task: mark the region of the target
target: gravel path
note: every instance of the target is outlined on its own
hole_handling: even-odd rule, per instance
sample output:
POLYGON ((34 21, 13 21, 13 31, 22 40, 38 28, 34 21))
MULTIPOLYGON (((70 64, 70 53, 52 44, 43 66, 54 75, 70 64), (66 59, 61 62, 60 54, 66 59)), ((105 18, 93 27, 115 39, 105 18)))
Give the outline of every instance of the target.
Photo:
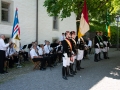
MULTIPOLYGON (((93 55, 91 55, 89 56, 90 60, 87 59, 82 61, 82 67, 86 68, 85 69, 80 71, 73 77, 69 77, 68 80, 64 80, 62 79, 61 70, 62 65, 59 65, 54 68, 53 67, 51 71, 48 67, 46 71, 42 71, 38 70, 33 71, 29 69, 30 70, 23 71, 25 72, 18 75, 17 73, 16 77, 12 78, 11 80, 5 81, 6 82, 0 84, 0 90, 120 90, 120 51, 115 51, 115 49, 111 49, 109 54, 110 58, 110 59, 103 60, 99 62, 94 62, 93 59, 93 55)), ((2 76, 1 74, 0 77, 2 76)), ((8 78, 7 76, 6 78, 8 78)), ((1 81, 1 77, 0 79, 1 81)))

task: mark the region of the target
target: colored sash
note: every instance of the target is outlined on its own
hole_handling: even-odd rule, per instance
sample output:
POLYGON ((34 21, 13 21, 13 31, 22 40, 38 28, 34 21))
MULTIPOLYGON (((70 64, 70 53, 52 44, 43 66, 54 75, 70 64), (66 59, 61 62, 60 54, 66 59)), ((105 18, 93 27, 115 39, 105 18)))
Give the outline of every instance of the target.
POLYGON ((72 46, 70 41, 67 39, 65 39, 69 46, 72 51, 72 46))
POLYGON ((76 42, 73 38, 72 40, 73 40, 75 44, 76 46, 76 42))

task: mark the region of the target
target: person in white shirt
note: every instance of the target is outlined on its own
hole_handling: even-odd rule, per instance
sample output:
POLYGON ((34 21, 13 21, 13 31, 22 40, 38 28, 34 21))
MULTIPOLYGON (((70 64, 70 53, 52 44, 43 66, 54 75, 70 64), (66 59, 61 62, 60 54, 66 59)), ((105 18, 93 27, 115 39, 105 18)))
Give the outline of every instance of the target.
POLYGON ((66 34, 62 33, 62 36, 61 36, 59 41, 63 41, 65 39, 65 35, 66 34))
POLYGON ((88 43, 89 51, 89 55, 91 53, 92 45, 92 40, 91 42, 90 38, 88 38, 88 43))
POLYGON ((46 62, 47 61, 49 67, 53 67, 51 64, 51 60, 49 56, 46 56, 44 48, 44 46, 45 45, 41 44, 39 49, 38 52, 40 56, 43 56, 43 58, 46 62))
POLYGON ((40 71, 41 70, 45 70, 44 66, 45 68, 45 61, 41 55, 40 57, 37 49, 37 45, 35 44, 33 44, 33 48, 31 49, 30 54, 31 58, 33 61, 34 62, 40 61, 41 63, 40 71))
POLYGON ((4 64, 5 56, 5 52, 7 48, 11 43, 10 41, 8 44, 5 44, 4 39, 5 41, 5 35, 1 34, 3 35, 0 35, 0 74, 4 74, 5 73, 4 68, 4 64))
POLYGON ((61 42, 62 41, 59 41, 59 45, 57 47, 57 49, 56 49, 59 60, 59 63, 62 62, 63 49, 61 42))
POLYGON ((19 55, 22 55, 24 59, 24 61, 28 61, 29 60, 28 57, 28 52, 26 51, 25 50, 27 46, 28 45, 25 45, 21 47, 19 53, 19 55))
POLYGON ((18 63, 18 55, 16 51, 13 46, 14 46, 13 42, 12 45, 11 43, 6 51, 6 56, 9 60, 9 68, 13 68, 14 64, 14 63, 18 63))
POLYGON ((54 48, 50 47, 50 43, 51 42, 47 41, 45 46, 44 47, 44 54, 48 56, 50 58, 51 64, 53 64, 55 66, 56 57, 55 54, 52 53, 53 49, 54 48))

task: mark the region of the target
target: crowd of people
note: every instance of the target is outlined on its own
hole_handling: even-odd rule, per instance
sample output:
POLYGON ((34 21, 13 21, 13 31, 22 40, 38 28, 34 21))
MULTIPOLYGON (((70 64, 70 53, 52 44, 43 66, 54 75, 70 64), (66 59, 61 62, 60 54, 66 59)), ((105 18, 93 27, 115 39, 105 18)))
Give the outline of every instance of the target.
POLYGON ((107 36, 102 33, 104 32, 100 31, 98 31, 97 30, 96 35, 94 39, 94 46, 95 50, 94 61, 97 62, 103 59, 109 59, 108 54, 109 48, 111 44, 107 36), (101 58, 101 53, 103 53, 103 57, 105 58, 101 58))
POLYGON ((38 44, 36 41, 22 47, 21 47, 19 52, 18 52, 14 49, 14 45, 11 41, 7 44, 4 43, 5 36, 4 35, 0 35, 0 72, 1 74, 6 73, 8 73, 7 70, 4 70, 4 63, 9 61, 9 68, 13 68, 15 63, 18 63, 20 57, 18 56, 21 56, 25 59, 23 60, 29 61, 29 58, 34 62, 40 61, 40 67, 39 65, 40 70, 46 70, 47 67, 54 67, 58 64, 56 63, 63 63, 62 70, 62 75, 63 79, 67 80, 68 78, 66 77, 74 77, 72 76, 76 75, 77 71, 80 71, 80 69, 85 69, 81 67, 81 62, 83 59, 88 57, 88 54, 90 54, 93 46, 94 45, 95 50, 95 54, 94 61, 97 62, 100 60, 102 60, 100 56, 100 54, 102 51, 105 59, 106 59, 110 58, 107 55, 107 53, 109 49, 109 41, 107 37, 108 36, 103 35, 103 32, 96 32, 96 35, 93 42, 89 37, 86 41, 82 37, 78 38, 78 37, 75 32, 76 31, 67 31, 64 33, 62 33, 62 35, 59 40, 57 40, 52 43, 51 43, 47 40, 46 39, 44 44, 38 44), (23 49, 28 48, 29 50, 29 52, 28 52, 23 49))

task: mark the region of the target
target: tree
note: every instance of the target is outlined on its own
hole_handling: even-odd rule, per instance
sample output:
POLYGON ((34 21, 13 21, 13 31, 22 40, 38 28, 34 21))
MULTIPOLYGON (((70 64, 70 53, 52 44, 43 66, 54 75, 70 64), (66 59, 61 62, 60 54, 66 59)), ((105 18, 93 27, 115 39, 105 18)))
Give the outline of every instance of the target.
MULTIPOLYGON (((51 16, 57 16, 63 19, 71 16, 71 13, 74 12, 76 16, 76 19, 79 20, 81 16, 82 7, 83 7, 84 0, 45 0, 44 5, 47 9, 48 14, 51 16)), ((106 18, 106 14, 108 10, 111 15, 115 15, 115 13, 119 11, 120 3, 120 1, 118 0, 86 0, 87 4, 87 6, 89 14, 89 21, 95 21, 93 20, 100 22, 105 22, 106 18)), ((77 29, 79 26, 79 21, 77 24, 77 29)))

